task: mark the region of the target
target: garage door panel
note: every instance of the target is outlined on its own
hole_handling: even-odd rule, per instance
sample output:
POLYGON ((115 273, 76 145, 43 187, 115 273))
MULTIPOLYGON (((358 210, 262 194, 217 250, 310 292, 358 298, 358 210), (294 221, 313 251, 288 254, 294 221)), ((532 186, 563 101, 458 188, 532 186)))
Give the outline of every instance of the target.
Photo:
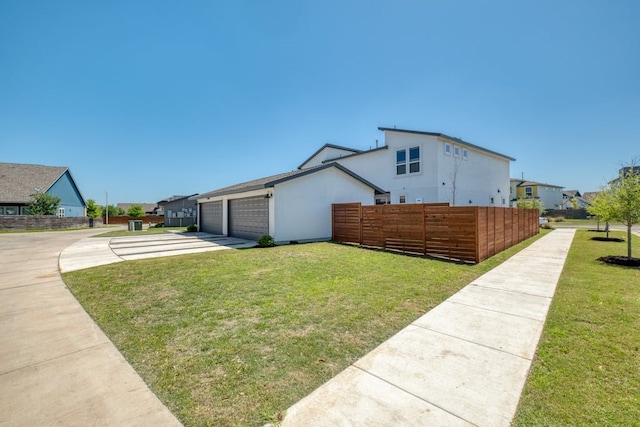
POLYGON ((200 229, 202 231, 214 234, 222 234, 223 215, 222 201, 202 203, 200 206, 200 229))
POLYGON ((262 197, 251 197, 253 198, 235 199, 229 200, 229 235, 249 239, 257 240, 260 236, 269 232, 269 200, 262 197))

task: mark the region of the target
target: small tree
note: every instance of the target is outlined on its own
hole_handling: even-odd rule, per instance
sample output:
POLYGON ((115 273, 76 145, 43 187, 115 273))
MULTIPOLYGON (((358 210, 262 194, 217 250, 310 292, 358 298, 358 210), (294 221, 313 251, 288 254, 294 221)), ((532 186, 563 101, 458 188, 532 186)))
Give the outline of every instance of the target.
POLYGON ((144 215, 144 211, 142 210, 142 206, 139 204, 133 204, 127 211, 127 216, 136 218, 143 217, 144 215))
POLYGON ((57 213, 59 205, 61 201, 59 197, 52 195, 44 193, 36 193, 33 197, 28 207, 28 211, 29 215, 54 215, 57 213))
POLYGON ((530 198, 526 198, 522 197, 517 199, 516 206, 519 208, 538 209, 541 216, 545 211, 543 203, 540 199, 530 198))
POLYGON ((91 199, 87 200, 87 216, 90 218, 97 218, 101 217, 102 213, 102 208, 101 206, 96 204, 95 200, 91 199))
POLYGON ((593 200, 591 205, 587 207, 587 211, 591 214, 596 216, 598 220, 598 231, 599 229, 599 222, 601 221, 605 223, 605 230, 607 234, 607 239, 609 236, 609 222, 614 219, 615 215, 612 199, 612 192, 610 188, 603 188, 593 200))
POLYGON ((632 247, 631 243, 632 235, 632 226, 640 221, 640 168, 633 162, 630 168, 622 168, 619 178, 611 183, 612 193, 612 206, 614 217, 627 226, 627 259, 632 260, 632 247))

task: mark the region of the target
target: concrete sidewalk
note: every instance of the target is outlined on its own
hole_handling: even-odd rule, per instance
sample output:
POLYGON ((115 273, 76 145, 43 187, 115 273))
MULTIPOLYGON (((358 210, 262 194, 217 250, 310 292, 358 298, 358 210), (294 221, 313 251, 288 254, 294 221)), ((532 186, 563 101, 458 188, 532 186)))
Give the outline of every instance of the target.
POLYGON ((521 392, 527 377, 564 262, 575 233, 572 228, 553 231, 473 282, 429 312, 290 408, 281 427, 302 426, 489 426, 509 426, 516 412, 521 392))

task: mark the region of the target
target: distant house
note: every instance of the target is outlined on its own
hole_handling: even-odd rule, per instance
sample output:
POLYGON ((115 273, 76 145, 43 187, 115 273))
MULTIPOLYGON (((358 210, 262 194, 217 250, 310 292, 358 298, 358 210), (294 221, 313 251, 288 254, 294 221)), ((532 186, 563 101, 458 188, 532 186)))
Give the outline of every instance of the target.
POLYGON ((68 168, 64 167, 28 164, 6 163, 0 163, 0 215, 27 215, 28 206, 36 193, 46 193, 60 198, 60 202, 57 215, 63 217, 86 217, 86 204, 68 168))
POLYGON ((563 201, 563 187, 561 186, 537 182, 517 179, 510 179, 511 184, 510 189, 512 207, 516 204, 518 199, 536 199, 541 201, 544 209, 561 209, 563 201))
POLYGON ((184 195, 175 195, 162 200, 157 203, 160 211, 164 212, 164 225, 167 227, 176 227, 188 226, 197 223, 197 201, 189 198, 198 195, 196 194, 186 196, 184 195))
POLYGON ((509 172, 510 162, 513 158, 440 133, 380 127, 385 136, 385 145, 367 150, 362 150, 331 144, 322 146, 293 171, 231 186, 190 197, 198 202, 198 221, 200 230, 217 234, 256 239, 264 234, 269 234, 278 242, 331 239, 331 204, 357 201, 364 205, 448 202, 453 205, 508 206, 509 172))
POLYGON ((583 198, 582 194, 577 190, 564 190, 563 193, 563 197, 561 209, 585 209, 592 204, 585 198, 583 198))
POLYGON ((140 205, 145 215, 158 215, 158 203, 118 203, 116 207, 123 210, 126 213, 134 205, 140 205))

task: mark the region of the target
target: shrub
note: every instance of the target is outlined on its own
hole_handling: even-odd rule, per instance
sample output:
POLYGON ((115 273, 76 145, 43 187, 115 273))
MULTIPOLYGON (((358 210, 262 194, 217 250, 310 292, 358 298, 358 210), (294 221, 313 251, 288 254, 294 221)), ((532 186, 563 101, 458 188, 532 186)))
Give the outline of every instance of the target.
POLYGON ((164 223, 158 223, 153 227, 158 228, 162 228, 164 227, 164 223))
POLYGON ((271 247, 275 246, 275 241, 273 237, 267 234, 261 236, 260 237, 257 241, 257 246, 260 247, 271 247))
POLYGON ((196 232, 197 230, 197 226, 193 224, 189 225, 186 229, 187 232, 196 232))

